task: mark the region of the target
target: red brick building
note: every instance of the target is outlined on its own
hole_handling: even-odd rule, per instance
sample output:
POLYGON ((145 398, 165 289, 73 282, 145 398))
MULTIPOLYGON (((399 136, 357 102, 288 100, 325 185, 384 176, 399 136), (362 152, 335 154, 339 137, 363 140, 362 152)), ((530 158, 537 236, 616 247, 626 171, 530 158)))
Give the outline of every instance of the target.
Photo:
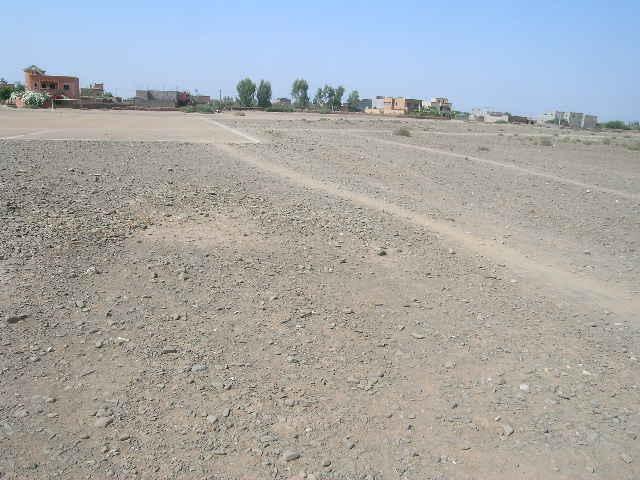
POLYGON ((28 90, 47 93, 54 98, 61 98, 80 99, 80 86, 78 77, 64 76, 60 76, 46 75, 46 72, 34 65, 24 69, 25 75, 25 88, 28 90))

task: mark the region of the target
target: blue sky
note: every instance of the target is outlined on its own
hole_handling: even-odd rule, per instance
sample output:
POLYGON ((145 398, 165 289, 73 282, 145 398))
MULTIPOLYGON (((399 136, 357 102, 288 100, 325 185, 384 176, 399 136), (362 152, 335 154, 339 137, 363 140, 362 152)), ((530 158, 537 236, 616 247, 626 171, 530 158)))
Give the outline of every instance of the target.
POLYGON ((288 96, 292 81, 298 76, 308 79, 312 91, 326 83, 359 90, 361 97, 391 95, 421 98, 448 96, 459 110, 485 106, 514 113, 535 114, 554 109, 595 113, 603 119, 640 120, 640 1, 536 1, 368 1, 238 1, 230 2, 185 0, 181 2, 116 0, 97 2, 68 0, 64 2, 31 2, 28 7, 3 8, 0 44, 5 46, 0 64, 0 77, 18 81, 25 66, 35 63, 53 74, 79 75, 82 85, 101 80, 117 95, 131 96, 136 88, 183 89, 214 95, 234 95, 237 81, 246 76, 271 80, 274 96, 288 96))

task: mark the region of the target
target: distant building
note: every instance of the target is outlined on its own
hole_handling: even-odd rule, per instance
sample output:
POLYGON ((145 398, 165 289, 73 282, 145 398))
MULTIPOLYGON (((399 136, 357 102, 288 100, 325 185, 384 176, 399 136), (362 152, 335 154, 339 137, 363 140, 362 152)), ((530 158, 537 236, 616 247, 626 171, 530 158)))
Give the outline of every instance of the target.
POLYGON ((384 101, 385 97, 383 96, 376 96, 375 99, 372 99, 372 105, 370 108, 378 110, 383 110, 384 108, 384 101))
POLYGON ((470 115, 469 114, 469 119, 475 121, 484 121, 484 117, 486 113, 486 109, 477 108, 473 108, 470 115))
POLYGON ((373 104, 373 103, 372 99, 360 99, 358 103, 357 109, 362 112, 369 108, 372 108, 373 104))
POLYGON ((207 95, 195 95, 191 96, 192 101, 196 104, 207 104, 211 103, 211 97, 207 95))
POLYGON ((367 113, 391 115, 404 115, 421 109, 422 105, 422 100, 416 99, 411 99, 403 97, 376 97, 376 99, 372 101, 372 107, 364 109, 367 113))
POLYGON ((79 99, 80 95, 79 78, 70 76, 60 76, 46 75, 46 72, 34 65, 24 69, 25 77, 25 88, 28 90, 46 93, 55 98, 79 99))
POLYGON ((487 111, 484 116, 484 123, 496 123, 500 122, 509 123, 509 114, 504 112, 487 111))
POLYGON ((508 116, 509 120, 508 119, 509 123, 520 124, 531 124, 536 123, 531 119, 525 116, 513 115, 509 114, 508 116))
POLYGON ((532 124, 536 122, 527 116, 517 115, 513 115, 507 112, 494 111, 487 108, 474 108, 469 116, 469 120, 479 121, 487 123, 504 123, 527 124, 532 124))
POLYGON ((93 83, 89 87, 81 88, 81 96, 84 97, 92 97, 92 98, 104 96, 104 83, 93 83))
POLYGON ((583 118, 582 128, 589 129, 597 128, 598 120, 597 116, 593 115, 585 114, 583 118))
POLYGON ((435 97, 431 99, 429 106, 433 109, 438 113, 442 115, 451 115, 453 109, 452 105, 447 98, 443 97, 435 97))
POLYGON ((385 114, 405 114, 413 112, 421 109, 422 105, 422 100, 416 99, 410 99, 402 97, 385 97, 384 106, 385 114))
POLYGON ((285 97, 280 97, 282 98, 277 98, 272 102, 273 104, 290 105, 292 103, 290 99, 285 97))
POLYGON ((539 120, 542 123, 552 123, 563 126, 567 126, 573 128, 595 128, 597 125, 597 116, 585 114, 580 112, 570 112, 555 111, 544 113, 539 120))

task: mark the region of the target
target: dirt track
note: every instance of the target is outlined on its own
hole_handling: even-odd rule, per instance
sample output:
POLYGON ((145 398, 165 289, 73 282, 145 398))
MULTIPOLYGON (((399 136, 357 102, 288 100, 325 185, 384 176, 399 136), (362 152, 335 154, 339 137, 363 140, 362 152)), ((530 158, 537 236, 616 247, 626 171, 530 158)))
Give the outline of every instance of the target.
POLYGON ((640 155, 627 147, 640 139, 630 134, 589 134, 529 127, 340 116, 268 114, 202 116, 164 113, 0 111, 0 366, 0 478, 202 478, 453 479, 634 479, 640 476, 638 389, 640 190, 640 155), (392 134, 401 125, 411 130, 410 138, 392 134))

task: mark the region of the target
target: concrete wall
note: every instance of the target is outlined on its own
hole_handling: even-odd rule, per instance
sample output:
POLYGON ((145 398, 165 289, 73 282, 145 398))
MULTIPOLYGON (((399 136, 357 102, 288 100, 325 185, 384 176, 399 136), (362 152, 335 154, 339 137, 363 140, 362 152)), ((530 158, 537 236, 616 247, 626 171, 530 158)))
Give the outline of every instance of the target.
POLYGON ((178 99, 178 92, 176 91, 143 90, 136 90, 135 103, 137 105, 152 107, 175 107, 178 99))

